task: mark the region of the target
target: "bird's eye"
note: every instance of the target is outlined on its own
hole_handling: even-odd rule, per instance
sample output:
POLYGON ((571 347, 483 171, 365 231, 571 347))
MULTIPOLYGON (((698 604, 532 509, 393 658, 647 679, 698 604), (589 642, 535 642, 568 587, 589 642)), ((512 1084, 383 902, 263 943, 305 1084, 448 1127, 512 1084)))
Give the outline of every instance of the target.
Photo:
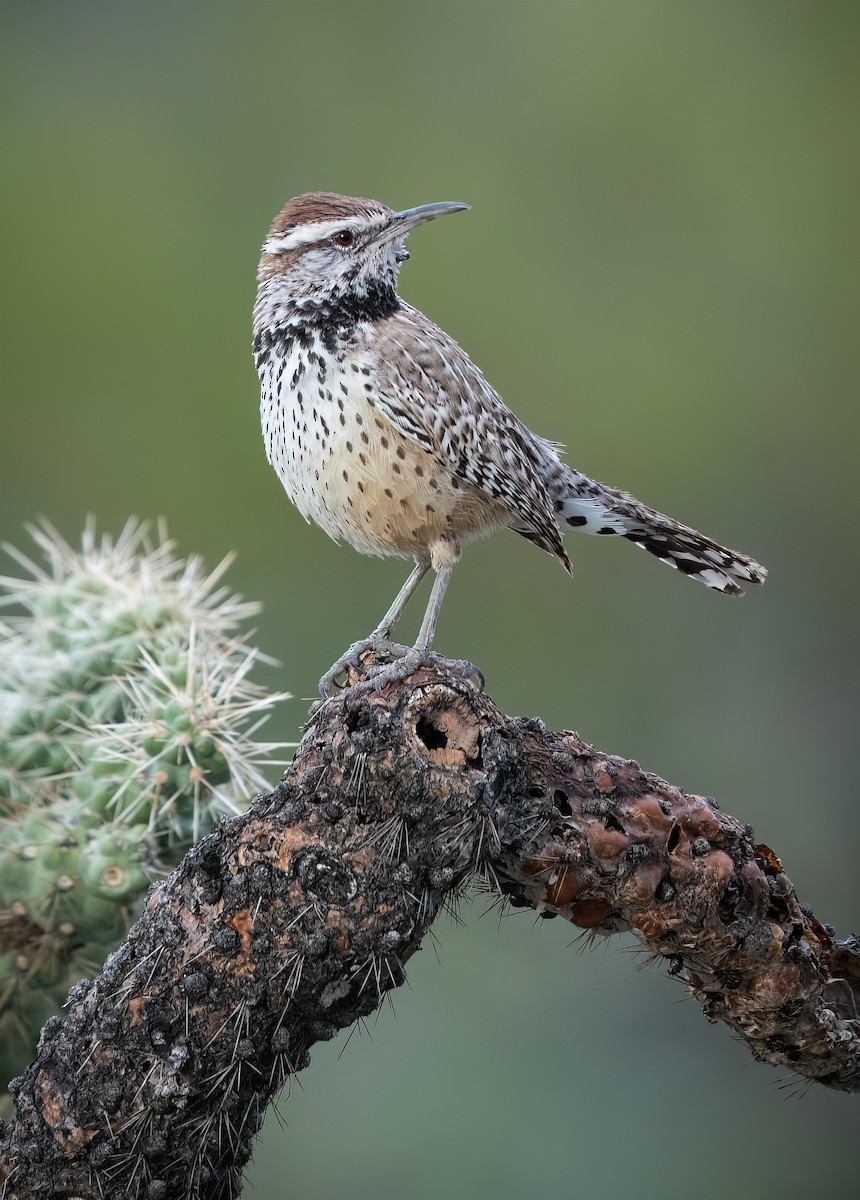
POLYGON ((338 232, 333 235, 332 240, 336 245, 343 247, 350 246, 354 241, 355 236, 352 230, 345 229, 338 232))

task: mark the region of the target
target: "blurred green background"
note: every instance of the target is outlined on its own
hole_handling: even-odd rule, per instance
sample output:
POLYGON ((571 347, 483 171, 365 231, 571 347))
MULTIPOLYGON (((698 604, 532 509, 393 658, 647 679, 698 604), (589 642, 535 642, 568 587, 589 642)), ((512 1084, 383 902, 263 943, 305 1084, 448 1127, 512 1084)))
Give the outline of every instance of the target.
MULTIPOLYGON (((272 215, 290 194, 321 188, 374 196, 396 206, 458 198, 474 211, 414 234, 402 291, 459 339, 536 431, 567 443, 574 464, 759 557, 772 571, 766 588, 738 604, 707 591, 623 544, 571 537, 575 577, 511 533, 470 548, 455 576, 441 620, 438 648, 481 664, 492 696, 510 712, 536 714, 721 801, 777 848, 803 897, 844 935, 857 917, 857 472, 858 6, 853 2, 634 0, 509 3, 6 3, 0 80, 5 117, 2 321, 6 356, 0 449, 0 534, 22 542, 21 522, 43 512, 73 538, 90 510, 115 531, 130 513, 166 516, 182 548, 216 559, 236 548, 233 586, 266 603, 257 641, 284 663, 268 680, 307 698, 324 667, 379 619, 408 569, 338 548, 293 511, 264 458, 248 332, 258 249, 272 215)), ((372 1030, 322 1046, 281 1107, 288 1129, 269 1119, 250 1177, 249 1195, 387 1200, 590 1193, 605 1197, 799 1197, 850 1192, 856 1180, 857 1099, 780 1084, 657 970, 638 972, 631 942, 577 955, 569 928, 520 916, 498 923, 479 898, 410 965, 410 982, 372 1030)), ((275 732, 294 737, 307 707, 298 698, 285 708, 275 732)))

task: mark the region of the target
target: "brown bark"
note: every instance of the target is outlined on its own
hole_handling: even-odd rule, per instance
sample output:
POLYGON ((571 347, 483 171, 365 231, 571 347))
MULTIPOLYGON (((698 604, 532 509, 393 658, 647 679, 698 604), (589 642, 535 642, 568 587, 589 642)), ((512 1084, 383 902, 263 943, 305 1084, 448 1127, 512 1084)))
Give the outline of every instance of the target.
POLYGON ((684 793, 629 761, 596 751, 572 733, 550 734, 539 721, 505 718, 484 695, 442 669, 425 669, 378 694, 355 688, 317 707, 284 782, 198 844, 169 878, 151 892, 145 912, 98 978, 74 989, 66 1016, 46 1025, 36 1060, 16 1083, 17 1118, 0 1129, 0 1200, 83 1197, 210 1198, 235 1196, 265 1109, 289 1074, 307 1066, 309 1047, 374 1010, 386 991, 403 983, 405 965, 443 903, 476 872, 488 877, 513 905, 533 907, 601 935, 629 929, 689 987, 710 1020, 723 1020, 744 1039, 755 1057, 843 1091, 860 1088, 860 941, 837 942, 799 901, 776 856, 714 801, 684 793))

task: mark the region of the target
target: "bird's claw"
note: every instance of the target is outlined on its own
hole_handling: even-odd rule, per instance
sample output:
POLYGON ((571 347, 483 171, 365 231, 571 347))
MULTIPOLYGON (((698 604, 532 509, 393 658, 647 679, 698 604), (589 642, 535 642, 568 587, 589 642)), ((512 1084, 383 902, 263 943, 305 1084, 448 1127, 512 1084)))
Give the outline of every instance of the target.
POLYGON ((441 655, 432 653, 424 657, 429 662, 440 669, 456 676, 475 687, 482 693, 485 689, 485 679, 482 671, 473 663, 467 660, 449 659, 441 655))
POLYGON ((377 670, 384 669, 386 663, 379 664, 377 660, 397 660, 410 653, 410 648, 392 642, 386 638, 372 637, 355 643, 332 665, 319 681, 319 688, 321 696, 328 698, 347 687, 350 674, 362 675, 367 679, 371 678, 377 670), (370 663, 365 662, 366 655, 372 655, 374 661, 370 663))
POLYGON ((485 686, 484 675, 476 665, 466 660, 454 660, 434 652, 412 648, 393 662, 371 668, 367 680, 357 686, 371 686, 380 696, 387 684, 401 681, 407 678, 421 667, 431 667, 443 674, 450 674, 460 678, 483 691, 485 686))
POLYGON ((386 685, 406 679, 422 666, 432 666, 441 672, 456 675, 483 691, 485 686, 484 675, 476 665, 466 660, 455 660, 431 651, 408 647, 380 639, 371 638, 356 643, 332 665, 320 680, 320 694, 326 699, 347 687, 350 672, 363 677, 350 686, 361 689, 372 688, 380 696, 386 685), (364 657, 371 653, 374 661, 367 663, 364 657))

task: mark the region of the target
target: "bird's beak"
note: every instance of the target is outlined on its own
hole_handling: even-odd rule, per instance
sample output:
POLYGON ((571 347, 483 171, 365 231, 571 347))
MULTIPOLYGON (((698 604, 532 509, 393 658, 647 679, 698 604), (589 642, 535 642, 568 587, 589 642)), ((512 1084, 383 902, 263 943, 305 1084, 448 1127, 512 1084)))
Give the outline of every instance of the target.
POLYGON ((416 227, 441 215, 466 210, 470 208, 468 204, 457 202, 439 202, 423 205, 394 213, 386 230, 387 236, 398 237, 403 237, 416 227))

